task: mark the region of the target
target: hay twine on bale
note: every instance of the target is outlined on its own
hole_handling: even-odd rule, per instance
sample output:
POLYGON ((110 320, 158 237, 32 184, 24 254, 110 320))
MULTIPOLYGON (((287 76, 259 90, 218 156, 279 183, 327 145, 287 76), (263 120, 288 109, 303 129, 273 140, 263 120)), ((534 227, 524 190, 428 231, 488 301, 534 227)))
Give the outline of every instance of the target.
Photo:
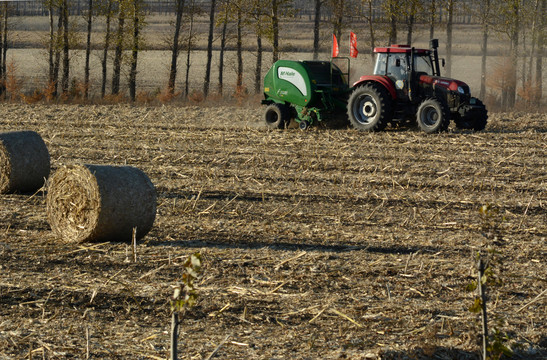
POLYGON ((146 174, 136 168, 128 166, 73 165, 60 167, 49 180, 47 199, 47 216, 52 229, 58 236, 67 241, 74 242, 109 241, 131 241, 133 237, 133 232, 136 227, 136 240, 140 239, 146 235, 152 227, 156 212, 156 192, 154 186, 146 174))
POLYGON ((15 132, 0 133, 0 193, 19 192, 30 192, 38 190, 42 187, 50 172, 50 156, 47 148, 43 140, 39 134, 33 131, 19 131, 15 132))

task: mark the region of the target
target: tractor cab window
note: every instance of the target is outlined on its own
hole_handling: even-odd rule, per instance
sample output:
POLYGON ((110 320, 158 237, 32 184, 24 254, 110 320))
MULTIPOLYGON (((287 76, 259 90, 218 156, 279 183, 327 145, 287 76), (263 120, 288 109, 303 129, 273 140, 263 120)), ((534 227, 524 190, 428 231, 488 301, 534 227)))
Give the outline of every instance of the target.
POLYGON ((387 75, 392 77, 397 80, 405 80, 407 77, 407 58, 405 53, 393 53, 389 55, 387 70, 387 75))
POLYGON ((387 59, 387 54, 383 53, 378 53, 377 56, 374 72, 374 75, 385 75, 386 73, 387 63, 386 65, 387 59))
POLYGON ((387 75, 397 80, 405 80, 407 77, 407 58, 405 53, 378 53, 374 73, 376 75, 387 75))
POLYGON ((415 73, 424 73, 428 75, 433 75, 433 69, 431 59, 429 55, 415 55, 414 60, 415 73))

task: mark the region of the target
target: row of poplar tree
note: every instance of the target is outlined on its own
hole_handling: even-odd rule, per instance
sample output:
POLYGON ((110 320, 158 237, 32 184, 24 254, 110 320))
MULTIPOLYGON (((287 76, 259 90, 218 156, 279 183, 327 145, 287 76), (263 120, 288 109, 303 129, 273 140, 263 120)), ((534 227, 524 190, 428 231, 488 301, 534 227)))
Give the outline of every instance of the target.
MULTIPOLYGON (((481 51, 482 56, 480 97, 484 99, 486 88, 488 43, 492 36, 505 36, 510 46, 511 69, 501 95, 502 106, 509 107, 515 105, 518 72, 523 87, 535 84, 541 102, 546 12, 546 0, 208 0, 171 0, 166 4, 172 7, 173 25, 169 43, 171 61, 167 89, 174 94, 181 51, 187 51, 184 95, 188 95, 189 57, 196 37, 195 16, 208 16, 207 57, 202 91, 206 98, 210 91, 213 44, 220 52, 218 63, 218 93, 223 92, 224 55, 229 43, 236 49, 236 90, 243 90, 243 39, 248 32, 254 34, 256 43, 256 63, 254 71, 254 90, 260 93, 263 57, 266 48, 271 51, 273 63, 280 57, 280 27, 286 22, 280 21, 296 16, 303 7, 313 20, 313 57, 318 58, 321 47, 321 31, 333 32, 339 39, 343 30, 357 27, 361 29, 360 47, 369 47, 371 54, 380 37, 393 44, 401 41, 411 44, 416 25, 428 25, 430 38, 436 37, 435 30, 442 27, 446 37, 447 76, 449 76, 452 53, 453 26, 457 18, 465 17, 482 28, 481 51), (399 33, 407 34, 403 41, 399 33), (525 52, 529 58, 522 58, 525 52)), ((99 19, 103 26, 101 64, 102 68, 101 97, 105 96, 109 79, 111 94, 116 95, 121 91, 120 80, 125 55, 129 68, 128 86, 130 99, 135 100, 138 56, 143 49, 142 39, 151 0, 88 0, 77 2, 80 9, 85 2, 85 45, 84 96, 89 97, 91 39, 94 23, 99 19), (112 74, 106 73, 111 60, 112 74)), ((65 0, 41 0, 49 19, 48 56, 49 70, 48 77, 54 95, 65 94, 69 91, 70 61, 70 50, 83 44, 74 44, 73 35, 74 27, 69 20, 75 1, 65 0)), ((2 20, 0 28, 0 75, 6 75, 6 53, 8 49, 8 40, 10 3, 5 1, 2 5, 2 20)))

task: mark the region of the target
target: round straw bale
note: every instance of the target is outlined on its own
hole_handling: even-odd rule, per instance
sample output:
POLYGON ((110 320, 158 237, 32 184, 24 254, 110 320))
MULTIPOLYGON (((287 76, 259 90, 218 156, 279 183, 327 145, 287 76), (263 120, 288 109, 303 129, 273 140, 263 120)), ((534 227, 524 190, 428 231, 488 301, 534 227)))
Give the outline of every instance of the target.
POLYGON ((73 242, 110 241, 131 241, 133 236, 133 229, 136 228, 136 238, 141 239, 151 230, 156 214, 156 192, 154 186, 146 174, 136 168, 128 166, 75 165, 61 167, 50 177, 47 196, 47 216, 52 229, 55 233, 65 240, 73 242))
POLYGON ((43 140, 39 134, 33 131, 19 131, 15 132, 0 133, 0 193, 19 192, 30 192, 35 191, 42 187, 50 172, 50 158, 48 150, 43 140))

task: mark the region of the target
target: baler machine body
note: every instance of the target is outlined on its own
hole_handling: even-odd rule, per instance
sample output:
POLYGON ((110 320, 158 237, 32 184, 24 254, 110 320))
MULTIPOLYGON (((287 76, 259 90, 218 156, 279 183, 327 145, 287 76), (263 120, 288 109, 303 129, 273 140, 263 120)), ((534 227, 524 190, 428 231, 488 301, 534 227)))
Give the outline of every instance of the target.
MULTIPOLYGON (((281 117, 289 117, 282 120, 280 125, 276 122, 275 126, 286 126, 292 118, 299 124, 301 128, 305 128, 317 121, 321 121, 325 113, 339 113, 345 111, 350 88, 348 84, 349 71, 345 74, 334 62, 324 61, 306 61, 278 60, 270 69, 264 79, 264 99, 262 103, 267 105, 276 104, 281 108, 281 117)), ((339 62, 345 58, 336 58, 339 62)), ((347 67, 349 70, 349 58, 347 67)))

